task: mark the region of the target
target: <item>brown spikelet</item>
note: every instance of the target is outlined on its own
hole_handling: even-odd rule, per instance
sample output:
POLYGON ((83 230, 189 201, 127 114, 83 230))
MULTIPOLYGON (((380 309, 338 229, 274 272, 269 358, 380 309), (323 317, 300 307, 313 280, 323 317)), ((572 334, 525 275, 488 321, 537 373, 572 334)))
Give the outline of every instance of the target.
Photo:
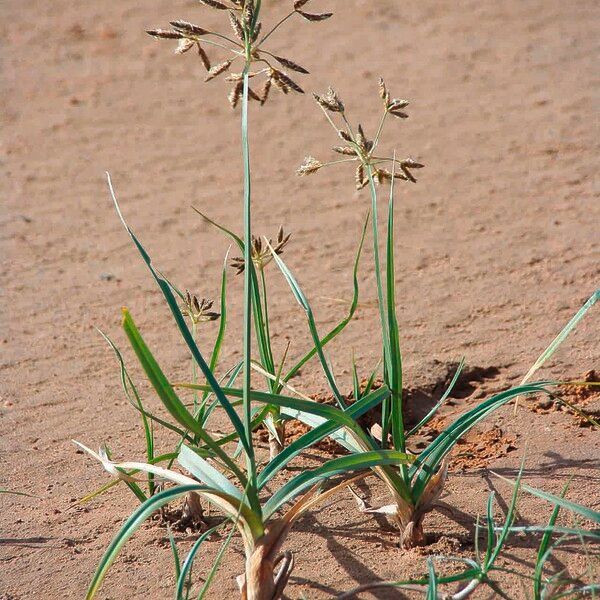
POLYGON ((317 14, 309 13, 299 10, 295 11, 307 20, 313 22, 322 21, 327 19, 334 15, 332 13, 321 13, 317 14))
POLYGON ((401 163, 400 167, 403 173, 407 180, 411 181, 412 183, 416 183, 417 181, 415 177, 411 173, 406 165, 401 163))
POLYGON ((273 69, 270 73, 270 79, 273 84, 280 91, 285 94, 289 94, 289 88, 280 77, 281 72, 273 69))
POLYGON ((262 29, 262 24, 261 22, 257 22, 250 42, 254 43, 258 38, 262 29))
POLYGON ((249 87, 248 90, 248 94, 249 98, 256 101, 261 102, 261 97, 249 87))
POLYGON ((358 125, 356 140, 357 144, 364 150, 366 150, 367 142, 363 129, 361 124, 358 125))
POLYGON ((177 47, 175 51, 175 54, 182 54, 190 50, 195 44, 194 40, 191 40, 187 38, 183 38, 181 39, 180 39, 177 47))
POLYGON ((391 172, 386 169, 377 169, 374 174, 375 178, 376 178, 377 182, 381 184, 384 180, 389 182, 392 178, 392 176, 391 172))
POLYGON ((309 74, 308 70, 294 62, 288 59, 274 55, 273 57, 283 66, 294 71, 305 74, 309 74))
POLYGON ((302 94, 304 93, 304 90, 295 82, 287 75, 283 72, 279 71, 276 71, 278 79, 286 86, 290 89, 302 94))
POLYGON ((380 96, 383 101, 386 108, 388 108, 390 98, 390 94, 382 77, 379 80, 379 92, 380 96))
POLYGON ((198 53, 203 65, 208 72, 211 68, 211 65, 210 60, 206 52, 199 43, 197 43, 198 53))
POLYGON ((234 60, 230 59, 216 65, 209 70, 206 78, 205 79, 205 83, 211 80, 224 72, 228 70, 233 61, 234 60))
MULTIPOLYGON (((283 226, 280 226, 277 237, 277 243, 273 248, 274 252, 278 255, 282 253, 284 248, 287 244, 291 236, 291 232, 286 235, 284 233, 283 226)), ((268 242, 271 244, 271 241, 268 242)))
POLYGON ((157 38, 168 39, 180 39, 185 38, 183 34, 179 32, 171 30, 159 29, 155 29, 151 30, 147 30, 146 33, 152 36, 157 38))
POLYGON ((332 112, 336 112, 343 113, 345 109, 344 104, 333 89, 329 87, 326 93, 322 95, 319 95, 313 92, 313 96, 319 105, 328 110, 332 112))
POLYGON ((242 21, 243 27, 247 30, 249 30, 254 16, 255 7, 254 0, 245 0, 242 13, 242 21))
POLYGON ((241 42, 245 41, 243 28, 241 24, 233 12, 234 11, 229 11, 229 18, 231 26, 236 36, 241 42))
POLYGON ((243 92, 243 81, 238 81, 234 86, 228 95, 228 99, 230 104, 234 110, 238 104, 243 92))
POLYGON ((391 111, 395 111, 403 109, 407 106, 409 105, 409 101, 401 99, 397 99, 395 98, 389 102, 389 110, 391 111))
POLYGON ((264 105, 268 98, 272 83, 272 82, 271 78, 267 78, 269 79, 266 79, 263 85, 260 95, 260 101, 261 105, 264 105))
POLYGON ((357 154, 356 150, 354 148, 346 146, 335 146, 332 148, 334 152, 344 155, 356 156, 357 154))
POLYGON ((356 190, 360 190, 366 186, 368 181, 365 177, 364 167, 362 163, 357 166, 356 173, 355 172, 356 190))
POLYGON ((345 131, 343 130, 339 130, 338 133, 339 137, 344 140, 348 142, 353 142, 353 139, 351 135, 345 131))
POLYGON ((228 6, 216 0, 199 0, 201 3, 209 7, 214 8, 220 10, 227 10, 228 6))
POLYGON ((175 30, 188 35, 201 36, 211 32, 198 26, 194 24, 185 21, 179 20, 171 21, 170 24, 175 30))
POLYGON ((406 167, 411 168, 415 168, 417 169, 424 168, 424 164, 418 162, 411 158, 407 158, 407 159, 401 161, 400 165, 406 167))
POLYGON ((311 156, 307 156, 304 161, 302 165, 297 169, 296 173, 301 176, 309 175, 314 173, 324 166, 320 161, 311 156))

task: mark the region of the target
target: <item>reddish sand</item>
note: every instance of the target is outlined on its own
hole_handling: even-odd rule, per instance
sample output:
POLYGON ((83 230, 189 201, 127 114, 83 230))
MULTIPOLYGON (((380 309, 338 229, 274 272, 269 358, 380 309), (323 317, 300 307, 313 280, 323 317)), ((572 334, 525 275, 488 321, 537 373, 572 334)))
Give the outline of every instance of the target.
MULTIPOLYGON (((2 7, 3 208, 2 213, 2 362, 0 418, 0 487, 29 491, 36 498, 1 496, 0 598, 81 598, 105 547, 137 502, 126 488, 118 488, 81 507, 75 501, 108 480, 99 465, 74 450, 72 437, 96 448, 106 441, 118 458, 143 458, 140 420, 122 396, 115 359, 94 328, 102 328, 121 346, 149 405, 158 409, 119 328, 120 307, 127 304, 167 372, 175 379, 187 376, 190 361, 157 290, 118 221, 108 199, 103 171, 110 170, 125 214, 162 270, 180 286, 214 298, 227 241, 189 209, 192 203, 235 230, 241 230, 241 166, 238 116, 228 107, 224 82, 203 83, 200 63, 192 56, 173 57, 169 45, 148 38, 143 30, 179 17, 215 26, 222 15, 185 0, 93 2, 78 0, 5 0, 2 7)), ((492 377, 476 379, 452 408, 452 412, 520 379, 545 346, 598 286, 600 272, 599 207, 596 176, 598 148, 598 3, 590 1, 527 0, 398 3, 392 0, 319 1, 336 13, 332 20, 314 25, 298 21, 271 41, 273 51, 300 62, 312 71, 302 82, 308 91, 335 85, 353 117, 372 131, 378 116, 377 76, 384 75, 394 95, 410 99, 410 119, 389 125, 383 145, 425 162, 417 185, 398 185, 397 290, 408 383, 433 381, 432 360, 455 361, 464 355, 469 366, 491 369, 492 377)), ((356 511, 353 499, 345 492, 300 522, 286 546, 296 554, 296 566, 288 591, 290 597, 326 598, 370 580, 407 578, 424 572, 427 552, 472 556, 473 523, 491 489, 510 494, 483 466, 512 475, 526 451, 525 481, 556 493, 573 476, 568 498, 598 508, 598 434, 561 411, 532 412, 524 405, 515 418, 508 407, 487 422, 480 434, 499 449, 470 464, 464 458, 449 480, 442 508, 425 522, 432 544, 421 551, 401 552, 396 531, 356 511)), ((352 171, 340 168, 300 180, 292 174, 307 153, 327 159, 335 139, 309 95, 274 96, 263 109, 251 108, 255 232, 272 236, 281 223, 294 234, 284 256, 310 297, 323 331, 341 318, 351 293, 351 265, 369 197, 353 190, 352 171)), ((109 574, 99 598, 172 598, 173 568, 164 529, 150 524, 134 536, 109 574)), ((352 351, 365 376, 378 359, 377 318, 370 252, 366 249, 361 271, 361 303, 354 322, 329 349, 340 384, 349 389, 352 351)), ((543 377, 574 378, 598 366, 598 313, 592 311, 543 372, 543 377)), ((268 272, 277 355, 290 339, 294 357, 308 347, 305 319, 273 266, 268 272)), ((241 278, 230 278, 230 324, 223 365, 240 358, 241 278)), ((214 598, 232 597, 235 575, 243 570, 239 544, 235 541, 211 591, 214 598)), ((536 540, 516 538, 501 563, 530 568, 536 540)), ((552 561, 552 568, 583 574, 586 560, 576 543, 552 561)), ((550 506, 524 495, 520 511, 522 523, 542 523, 548 518, 550 506)), ((327 389, 318 366, 311 363, 293 383, 310 394, 327 389)), ((499 579, 512 599, 527 597, 520 583, 505 575, 499 579)), ((221 544, 209 542, 195 574, 202 575, 221 544)), ((373 504, 386 501, 384 490, 369 479, 373 504)), ((278 15, 291 2, 266 2, 278 15)), ((585 405, 592 413, 600 408, 597 396, 585 405)), ((472 438, 465 448, 474 453, 482 444, 472 438)), ((323 455, 313 452, 303 463, 311 465, 323 455)), ((180 547, 186 551, 193 538, 183 536, 180 547)))

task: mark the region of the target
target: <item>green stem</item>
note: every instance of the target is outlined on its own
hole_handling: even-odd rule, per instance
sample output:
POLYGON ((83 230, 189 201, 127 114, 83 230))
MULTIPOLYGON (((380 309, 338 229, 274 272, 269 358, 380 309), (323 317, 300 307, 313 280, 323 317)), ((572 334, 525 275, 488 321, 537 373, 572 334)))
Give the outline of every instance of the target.
MULTIPOLYGON (((275 375, 270 333, 268 308, 266 280, 264 273, 264 269, 260 267, 261 287, 261 294, 263 306, 263 318, 264 336, 263 334, 265 348, 265 352, 269 360, 270 365, 262 365, 273 375, 275 375)), ((277 384, 272 379, 268 378, 267 379, 268 386, 271 392, 274 392, 277 384)))
MULTIPOLYGON (((197 383, 197 374, 198 366, 196 360, 192 355, 192 381, 194 384, 197 383)), ((192 336, 195 344, 197 345, 197 341, 198 327, 196 322, 192 319, 192 336)), ((193 401, 194 413, 192 414, 197 414, 198 410, 198 392, 194 391, 193 401)), ((200 413, 198 416, 198 420, 202 423, 202 416, 200 413)))
MULTIPOLYGON (((385 311, 384 294, 383 289, 379 251, 377 192, 375 186, 372 169, 370 164, 365 164, 369 181, 369 186, 371 197, 371 202, 374 262, 377 292, 382 335, 383 358, 384 368, 384 379, 387 383, 391 367, 388 350, 389 344, 389 338, 387 322, 385 311)), ((390 399, 388 398, 382 402, 382 447, 386 448, 390 424, 389 414, 390 410, 390 399)))
MULTIPOLYGON (((249 91, 248 75, 250 61, 248 56, 244 70, 241 125, 244 178, 244 260, 245 264, 244 275, 244 311, 243 334, 243 365, 244 370, 243 385, 243 419, 247 445, 250 450, 246 453, 247 459, 247 474, 252 489, 256 490, 256 466, 252 443, 252 422, 250 393, 251 389, 251 336, 252 332, 251 323, 252 317, 251 262, 251 189, 250 162, 248 130, 248 105, 249 91)), ((248 494, 254 510, 261 515, 261 508, 256 494, 248 494)), ((249 56, 249 46, 247 52, 249 56)))
POLYGON ((373 146, 370 153, 374 152, 375 148, 376 148, 379 142, 379 139, 383 129, 388 112, 385 110, 380 121, 377 132, 374 139, 373 146))

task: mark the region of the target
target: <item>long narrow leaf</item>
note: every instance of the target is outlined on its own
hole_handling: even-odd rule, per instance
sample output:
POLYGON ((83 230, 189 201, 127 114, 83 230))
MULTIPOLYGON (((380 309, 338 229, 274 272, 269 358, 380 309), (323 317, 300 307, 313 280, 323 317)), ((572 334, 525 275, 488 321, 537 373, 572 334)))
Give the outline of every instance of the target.
MULTIPOLYGON (((123 309, 123 327, 142 366, 159 397, 171 415, 182 425, 200 437, 205 444, 234 472, 239 479, 241 484, 245 486, 247 482, 246 477, 224 451, 219 447, 187 409, 175 393, 143 339, 132 318, 128 311, 123 309)), ((228 406, 230 401, 226 400, 228 406)))
POLYGON ((384 465, 392 465, 397 466, 411 462, 415 458, 407 454, 391 450, 380 450, 348 455, 328 461, 318 468, 301 473, 292 479, 278 490, 265 504, 263 511, 265 518, 269 517, 286 503, 290 501, 305 489, 324 479, 340 474, 348 474, 353 471, 366 469, 384 465))
POLYGON ((427 483, 436 471, 444 458, 465 434, 478 423, 490 414, 513 399, 521 395, 547 393, 542 384, 527 384, 504 391, 493 396, 459 417, 436 438, 419 456, 409 472, 410 477, 417 476, 413 486, 413 493, 415 500, 420 497, 427 483))
MULTIPOLYGON (((154 267, 150 257, 126 222, 119 207, 109 174, 107 172, 108 185, 117 213, 123 224, 162 292, 172 313, 178 327, 190 351, 219 400, 226 410, 231 421, 241 438, 246 438, 243 425, 238 415, 228 402, 194 341, 169 284, 154 267)), ((249 456, 253 456, 253 449, 246 439, 244 445, 246 452, 249 456)))
POLYGON ((600 298, 600 289, 597 289, 590 297, 574 316, 570 320, 556 337, 538 358, 526 374, 521 383, 525 383, 530 380, 534 373, 553 355, 560 345, 579 322, 592 307, 600 298))
POLYGON ((86 596, 86 600, 91 600, 97 592, 109 568, 116 558, 122 547, 141 525, 147 519, 157 510, 168 503, 183 496, 189 492, 207 490, 211 489, 199 484, 197 485, 188 485, 178 486, 164 491, 150 498, 135 511, 127 520, 117 535, 114 537, 101 560, 88 589, 86 596))
POLYGON ((325 375, 334 396, 340 408, 345 408, 345 402, 339 390, 332 372, 325 357, 323 347, 319 336, 311 307, 307 299, 293 275, 280 257, 267 242, 273 258, 287 281, 294 296, 305 312, 307 317, 310 332, 325 375))
MULTIPOLYGON (((579 514, 585 518, 594 522, 600 524, 600 512, 594 510, 579 504, 566 500, 566 499, 532 487, 521 482, 521 488, 529 493, 560 507, 564 508, 572 512, 579 514)), ((515 486, 517 483, 492 471, 490 472, 510 485, 515 486)))
MULTIPOLYGON (((358 271, 359 264, 369 220, 370 213, 367 213, 363 227, 358 248, 355 257, 353 269, 353 294, 348 312, 346 316, 319 341, 322 348, 341 333, 352 319, 358 306, 359 294, 358 271)), ((283 380, 287 382, 298 373, 298 372, 318 351, 318 346, 314 345, 286 374, 283 380)))

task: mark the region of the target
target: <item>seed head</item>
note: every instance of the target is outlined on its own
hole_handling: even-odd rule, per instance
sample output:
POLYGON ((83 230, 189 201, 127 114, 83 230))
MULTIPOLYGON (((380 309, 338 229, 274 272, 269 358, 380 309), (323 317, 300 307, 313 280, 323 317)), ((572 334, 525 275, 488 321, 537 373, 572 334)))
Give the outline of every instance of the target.
POLYGON ((240 22, 237 18, 233 11, 229 11, 229 18, 231 26, 236 36, 241 42, 245 41, 244 31, 242 26, 240 22))
POLYGON ((213 79, 224 72, 228 70, 233 61, 232 59, 229 59, 212 67, 208 72, 208 74, 205 78, 205 83, 213 79))
MULTIPOLYGON (((262 44, 286 19, 277 23, 264 37, 260 37, 262 25, 258 18, 256 0, 199 0, 203 5, 216 10, 227 11, 229 23, 234 34, 228 38, 224 36, 230 43, 232 56, 227 60, 221 61, 213 66, 205 49, 199 43, 202 37, 209 34, 220 34, 183 20, 170 21, 172 29, 156 29, 148 30, 148 34, 158 38, 180 40, 175 53, 180 54, 187 53, 196 43, 201 62, 208 73, 204 81, 209 81, 228 70, 232 63, 237 60, 244 61, 246 69, 252 64, 260 64, 260 69, 256 72, 266 78, 262 87, 258 92, 248 89, 249 98, 259 101, 261 105, 265 103, 269 96, 270 89, 274 86, 285 95, 291 92, 304 93, 302 87, 287 73, 292 71, 303 74, 308 74, 308 70, 293 60, 279 56, 262 49, 262 44)), ((310 0, 295 0, 293 13, 297 12, 304 18, 315 22, 330 17, 331 13, 311 14, 300 9, 310 0)), ((239 86, 235 85, 227 97, 233 107, 240 103, 239 86)), ((229 79, 237 83, 237 77, 229 79)))
POLYGON ((313 93, 313 96, 319 105, 331 112, 343 113, 345 109, 343 103, 334 90, 330 86, 326 92, 323 96, 313 93))
POLYGON ((179 32, 171 30, 159 29, 153 29, 151 30, 147 30, 146 33, 154 37, 165 39, 181 39, 185 37, 184 35, 179 32))
POLYGON ((356 156, 357 154, 356 150, 354 148, 346 146, 335 146, 332 148, 334 152, 344 155, 356 156))
POLYGON ((309 21, 316 22, 325 20, 331 17, 334 13, 319 13, 317 14, 313 13, 309 13, 299 10, 295 11, 305 19, 309 21))
POLYGON ((194 40, 191 40, 187 38, 182 38, 184 39, 180 39, 177 47, 175 51, 176 54, 182 54, 186 52, 192 48, 195 44, 194 40))
POLYGON ((355 174, 356 190, 360 190, 366 186, 368 182, 368 180, 365 176, 364 164, 360 163, 357 167, 355 174))
POLYGON ((228 10, 229 7, 224 4, 223 3, 216 0, 199 0, 201 3, 209 7, 220 10, 228 10))
POLYGON ((325 165, 319 161, 311 156, 306 156, 303 163, 297 170, 297 174, 300 176, 304 176, 312 174, 316 172, 325 165))
POLYGON ((287 75, 284 72, 274 69, 273 70, 272 78, 279 81, 281 83, 287 88, 297 92, 298 93, 304 94, 304 90, 294 81, 287 75))
POLYGON ((199 300, 197 296, 191 294, 187 289, 181 309, 182 314, 190 318, 194 324, 216 320, 220 317, 220 313, 212 311, 213 301, 203 298, 199 300))
POLYGON ((201 36, 206 35, 209 31, 200 27, 196 25, 185 21, 178 20, 176 21, 171 21, 170 24, 174 29, 184 35, 197 36, 201 36))
POLYGON ((235 109, 238 103, 243 91, 243 81, 237 81, 237 82, 232 89, 228 97, 229 102, 232 108, 235 109))
MULTIPOLYGON (((278 255, 282 254, 285 247, 289 241, 291 234, 285 234, 281 226, 278 231, 275 244, 272 239, 268 239, 268 245, 263 245, 263 238, 252 236, 251 249, 251 257, 256 269, 262 271, 272 259, 272 254, 268 246, 272 247, 274 252, 278 255)), ((245 269, 245 262, 243 257, 235 257, 231 259, 231 266, 236 270, 236 274, 241 274, 245 269)))
POLYGON ((339 128, 335 122, 335 117, 327 115, 329 121, 334 128, 338 136, 348 144, 332 146, 333 151, 337 153, 351 158, 322 163, 310 156, 306 158, 304 164, 296 171, 300 175, 312 174, 323 167, 343 163, 352 162, 356 164, 355 178, 356 188, 360 190, 366 186, 372 178, 378 184, 395 179, 409 181, 415 183, 416 179, 412 173, 412 169, 422 169, 424 165, 410 158, 399 161, 391 157, 382 156, 374 151, 379 142, 385 120, 385 115, 389 113, 400 118, 405 118, 409 116, 401 111, 408 105, 408 101, 395 98, 390 100, 390 94, 384 80, 379 78, 379 94, 384 106, 384 113, 374 140, 368 139, 361 124, 354 129, 349 123, 345 114, 345 108, 343 103, 331 87, 322 95, 314 94, 315 99, 322 108, 333 113, 342 113, 343 126, 339 128), (392 169, 384 167, 392 164, 392 169))
POLYGON ((287 68, 303 74, 309 74, 309 71, 303 67, 292 61, 283 57, 273 56, 281 65, 287 68))
POLYGON ((210 71, 211 67, 211 63, 209 58, 207 54, 200 44, 201 43, 197 42, 198 53, 203 64, 203 65, 207 71, 210 71))

